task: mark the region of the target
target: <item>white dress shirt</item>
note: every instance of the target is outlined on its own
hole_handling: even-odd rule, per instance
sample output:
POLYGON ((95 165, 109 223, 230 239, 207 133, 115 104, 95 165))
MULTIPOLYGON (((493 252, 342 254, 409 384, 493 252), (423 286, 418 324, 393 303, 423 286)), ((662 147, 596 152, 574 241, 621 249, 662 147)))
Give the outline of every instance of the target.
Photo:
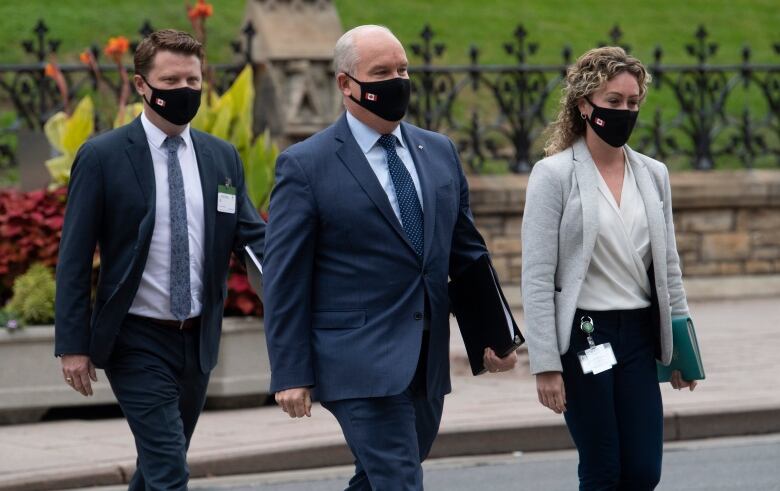
POLYGON ((631 166, 626 159, 621 197, 621 202, 619 206, 598 169, 594 169, 598 177, 599 201, 598 205, 599 223, 599 230, 589 267, 578 298, 577 308, 597 311, 638 309, 650 306, 651 287, 647 271, 652 261, 648 225, 645 206, 637 185, 631 166))
MULTIPOLYGON (((401 223, 401 215, 394 186, 389 171, 384 148, 377 142, 382 135, 357 119, 347 111, 347 121, 352 134, 367 159, 381 186, 386 193, 396 217, 401 223)), ((400 125, 391 133, 397 137, 399 143, 396 147, 396 152, 411 176, 422 209, 424 210, 419 178, 412 158, 403 139, 400 125)))
MULTIPOLYGON (((156 197, 155 220, 149 251, 138 290, 129 311, 131 314, 161 319, 174 320, 170 308, 170 211, 167 164, 167 151, 162 147, 167 135, 157 127, 142 112, 141 121, 148 140, 153 163, 156 197)), ((203 196, 196 156, 188 125, 181 135, 185 144, 179 147, 177 155, 181 168, 184 185, 188 228, 190 263, 191 309, 189 317, 194 317, 200 315, 202 307, 201 299, 203 286, 202 279, 204 256, 204 215, 203 196)))

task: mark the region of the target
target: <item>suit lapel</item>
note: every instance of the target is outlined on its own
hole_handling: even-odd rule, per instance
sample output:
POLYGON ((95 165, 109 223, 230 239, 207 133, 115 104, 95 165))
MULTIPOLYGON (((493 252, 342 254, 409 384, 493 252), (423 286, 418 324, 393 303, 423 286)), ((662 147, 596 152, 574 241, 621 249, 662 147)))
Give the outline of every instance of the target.
POLYGON ((586 258, 590 258, 594 249, 599 227, 598 200, 598 180, 595 165, 583 139, 579 139, 573 146, 575 165, 574 167, 581 199, 583 220, 583 251, 586 258))
MULTIPOLYGON (((659 193, 645 164, 634 151, 626 146, 629 163, 632 168, 639 191, 644 203, 647 218, 653 261, 657 268, 665 268, 666 263, 665 222, 659 193)), ((666 276, 665 270, 661 272, 661 278, 666 276)))
POLYGON ((203 200, 204 218, 204 276, 212 271, 211 262, 214 240, 215 223, 217 200, 217 191, 218 186, 214 161, 212 154, 208 145, 202 135, 197 131, 190 128, 190 133, 194 148, 199 172, 201 184, 203 200))
POLYGON ((132 166, 145 200, 146 208, 146 213, 142 222, 139 232, 144 243, 150 238, 154 225, 154 220, 156 209, 156 186, 153 163, 147 137, 142 125, 140 116, 131 123, 128 134, 129 144, 125 150, 127 156, 132 166))
POLYGON ((432 242, 435 225, 437 199, 436 194, 435 178, 429 165, 424 146, 420 144, 414 136, 413 129, 403 122, 401 126, 403 136, 409 152, 413 160, 420 182, 421 192, 423 200, 424 250, 423 257, 424 263, 429 256, 432 242))
POLYGON ((414 249, 392 208, 385 192, 380 185, 378 180, 348 127, 346 116, 342 116, 336 124, 336 138, 341 144, 336 151, 337 155, 394 230, 410 248, 414 249))

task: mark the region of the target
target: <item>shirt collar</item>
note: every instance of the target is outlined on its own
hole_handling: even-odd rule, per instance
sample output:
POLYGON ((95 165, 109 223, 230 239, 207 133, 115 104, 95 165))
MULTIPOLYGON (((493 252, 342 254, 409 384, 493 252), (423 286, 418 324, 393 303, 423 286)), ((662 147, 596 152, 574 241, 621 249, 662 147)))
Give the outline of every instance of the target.
MULTIPOLYGON (((161 149, 164 142, 168 135, 150 121, 147 117, 144 110, 141 115, 141 120, 148 142, 155 148, 161 149)), ((186 148, 191 146, 190 125, 188 124, 180 135, 183 139, 186 148)))
MULTIPOLYGON (((346 116, 349 127, 354 137, 364 154, 366 154, 375 146, 382 135, 378 132, 359 120, 347 110, 346 116)), ((402 135, 400 123, 394 130, 392 134, 396 136, 401 147, 405 148, 405 144, 402 135)))

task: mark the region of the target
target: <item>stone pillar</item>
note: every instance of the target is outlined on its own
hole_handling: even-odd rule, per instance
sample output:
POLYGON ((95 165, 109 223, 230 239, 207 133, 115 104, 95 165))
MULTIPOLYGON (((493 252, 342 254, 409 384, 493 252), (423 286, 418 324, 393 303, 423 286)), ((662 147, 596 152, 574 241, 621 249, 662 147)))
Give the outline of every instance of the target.
POLYGON ((255 83, 256 95, 254 111, 255 132, 260 132, 268 128, 279 143, 285 146, 305 138, 331 124, 342 110, 341 96, 337 89, 331 68, 333 48, 343 31, 335 6, 331 0, 247 0, 245 18, 252 23, 256 31, 251 49, 252 62, 255 66, 255 83))

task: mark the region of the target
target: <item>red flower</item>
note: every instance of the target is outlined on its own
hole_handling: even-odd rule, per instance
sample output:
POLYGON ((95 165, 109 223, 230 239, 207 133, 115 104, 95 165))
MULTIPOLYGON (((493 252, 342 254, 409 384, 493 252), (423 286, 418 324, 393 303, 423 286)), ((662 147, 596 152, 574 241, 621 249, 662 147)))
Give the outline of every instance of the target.
POLYGON ((227 284, 228 288, 228 296, 225 302, 225 316, 233 315, 244 316, 250 315, 257 316, 263 316, 263 306, 259 299, 252 289, 247 279, 245 270, 241 263, 232 258, 230 263, 229 276, 227 284))
POLYGON ((58 68, 52 63, 47 63, 45 66, 44 71, 44 75, 53 79, 57 80, 59 72, 58 68))
POLYGON ((123 36, 118 36, 116 37, 111 37, 104 49, 104 53, 118 64, 121 64, 121 58, 129 49, 129 42, 127 38, 123 36))
POLYGON ((213 5, 205 2, 205 0, 198 0, 195 6, 191 7, 187 7, 188 12, 188 16, 190 20, 194 20, 199 18, 204 19, 210 17, 213 13, 213 5))
POLYGON ((26 272, 30 265, 37 261, 53 267, 56 263, 65 205, 66 188, 62 187, 53 191, 39 190, 24 193, 14 190, 0 190, 0 306, 11 296, 11 288, 16 277, 26 272))

